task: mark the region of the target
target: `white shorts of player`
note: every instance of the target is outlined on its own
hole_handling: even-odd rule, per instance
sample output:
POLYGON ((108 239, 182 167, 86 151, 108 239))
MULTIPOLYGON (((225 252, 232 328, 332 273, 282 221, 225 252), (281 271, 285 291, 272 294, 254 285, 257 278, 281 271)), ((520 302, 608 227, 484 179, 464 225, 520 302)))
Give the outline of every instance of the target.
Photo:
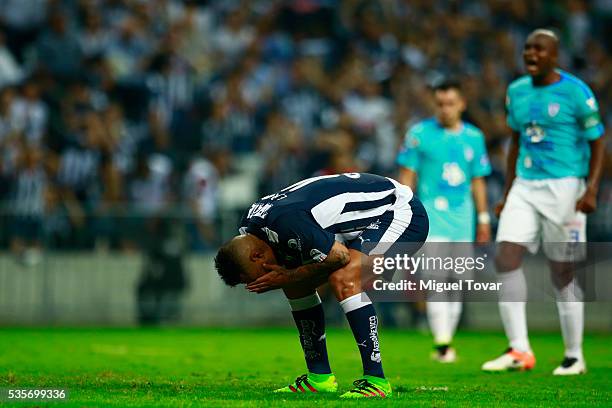
POLYGON ((515 179, 500 217, 496 240, 522 244, 532 253, 537 253, 541 240, 544 252, 550 260, 561 262, 576 261, 584 259, 586 255, 586 245, 575 245, 586 242, 586 215, 575 210, 576 203, 585 191, 585 183, 583 179, 570 177, 557 179, 535 180, 515 179))

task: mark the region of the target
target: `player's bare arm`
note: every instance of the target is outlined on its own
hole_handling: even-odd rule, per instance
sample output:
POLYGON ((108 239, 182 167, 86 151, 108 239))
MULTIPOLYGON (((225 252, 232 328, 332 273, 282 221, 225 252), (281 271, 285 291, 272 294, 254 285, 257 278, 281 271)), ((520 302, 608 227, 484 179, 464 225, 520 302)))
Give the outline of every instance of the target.
POLYGON ((490 218, 489 220, 486 189, 486 183, 484 177, 477 177, 472 180, 472 192, 478 216, 477 222, 476 241, 478 243, 486 243, 490 241, 491 237, 490 218))
POLYGON ((399 173, 399 182, 409 187, 413 190, 417 189, 416 188, 417 180, 417 173, 414 171, 410 169, 405 167, 401 167, 399 173))
POLYGON ((591 152, 591 156, 589 166, 589 174, 587 180, 586 191, 576 203, 576 210, 587 214, 595 211, 597 206, 597 195, 602 174, 605 151, 604 137, 599 138, 589 142, 591 152))
POLYGON ((329 254, 323 262, 304 265, 293 269, 287 269, 282 266, 274 264, 264 264, 263 267, 269 272, 250 283, 246 287, 250 292, 261 293, 307 281, 317 280, 328 276, 333 272, 345 266, 350 262, 351 258, 348 248, 339 242, 334 242, 329 254))
POLYGON ((506 180, 505 184, 503 197, 501 201, 496 204, 495 211, 495 215, 499 217, 503 209, 507 197, 513 182, 516 177, 516 165, 519 153, 519 149, 520 133, 515 131, 512 132, 511 142, 508 153, 506 171, 506 180))

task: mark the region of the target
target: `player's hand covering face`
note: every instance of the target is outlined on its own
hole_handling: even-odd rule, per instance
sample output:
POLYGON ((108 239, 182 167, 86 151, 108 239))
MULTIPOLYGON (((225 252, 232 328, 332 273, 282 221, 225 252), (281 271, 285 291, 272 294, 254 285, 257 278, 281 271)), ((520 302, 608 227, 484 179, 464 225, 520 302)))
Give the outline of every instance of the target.
POLYGON ((269 272, 261 276, 254 281, 247 284, 246 289, 255 293, 263 293, 272 290, 278 289, 291 283, 294 281, 292 272, 279 265, 263 264, 263 267, 269 272))

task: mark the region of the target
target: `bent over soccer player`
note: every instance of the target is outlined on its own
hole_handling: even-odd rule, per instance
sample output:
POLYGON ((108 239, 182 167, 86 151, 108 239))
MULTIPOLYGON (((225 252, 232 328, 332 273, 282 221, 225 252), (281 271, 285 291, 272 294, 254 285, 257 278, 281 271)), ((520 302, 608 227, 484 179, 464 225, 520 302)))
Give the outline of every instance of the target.
POLYGON ((241 221, 240 234, 221 247, 215 259, 215 266, 222 279, 231 287, 244 282, 251 292, 259 293, 281 288, 288 299, 299 333, 308 373, 297 378, 295 382, 275 392, 337 392, 337 384, 328 361, 323 310, 316 288, 327 281, 345 313, 360 352, 364 375, 353 383, 354 388, 343 394, 343 398, 382 397, 391 396, 391 387, 383 372, 378 334, 378 320, 373 306, 363 288, 361 278, 362 266, 370 264, 373 257, 401 250, 401 243, 412 243, 408 255, 412 255, 426 240, 429 226, 425 209, 409 188, 389 178, 365 173, 350 173, 306 179, 269 196, 264 197, 252 205, 241 221), (361 245, 367 242, 367 248, 361 245))

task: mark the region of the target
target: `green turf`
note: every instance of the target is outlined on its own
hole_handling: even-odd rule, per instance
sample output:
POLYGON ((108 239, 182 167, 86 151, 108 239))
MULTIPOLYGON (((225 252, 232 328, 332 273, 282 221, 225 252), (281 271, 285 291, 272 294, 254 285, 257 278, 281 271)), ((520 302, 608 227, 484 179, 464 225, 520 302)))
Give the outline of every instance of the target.
MULTIPOLYGON (((381 336, 384 368, 396 392, 390 400, 351 402, 340 401, 336 395, 312 396, 270 394, 270 390, 283 384, 305 371, 297 337, 291 329, 0 329, 0 387, 61 387, 70 389, 70 400, 54 406, 121 407, 152 406, 233 406, 272 407, 289 405, 307 407, 319 402, 327 406, 470 406, 612 406, 612 359, 610 355, 611 335, 588 335, 584 341, 589 373, 584 376, 561 378, 550 375, 563 353, 559 334, 532 334, 531 339, 538 362, 534 371, 526 373, 487 374, 480 372, 479 367, 484 360, 495 356, 506 347, 503 335, 496 333, 459 333, 456 343, 461 361, 452 366, 437 364, 429 360, 430 340, 428 336, 404 331, 383 330, 381 336)), ((330 359, 343 392, 361 371, 358 353, 349 329, 335 329, 328 332, 330 359)))

